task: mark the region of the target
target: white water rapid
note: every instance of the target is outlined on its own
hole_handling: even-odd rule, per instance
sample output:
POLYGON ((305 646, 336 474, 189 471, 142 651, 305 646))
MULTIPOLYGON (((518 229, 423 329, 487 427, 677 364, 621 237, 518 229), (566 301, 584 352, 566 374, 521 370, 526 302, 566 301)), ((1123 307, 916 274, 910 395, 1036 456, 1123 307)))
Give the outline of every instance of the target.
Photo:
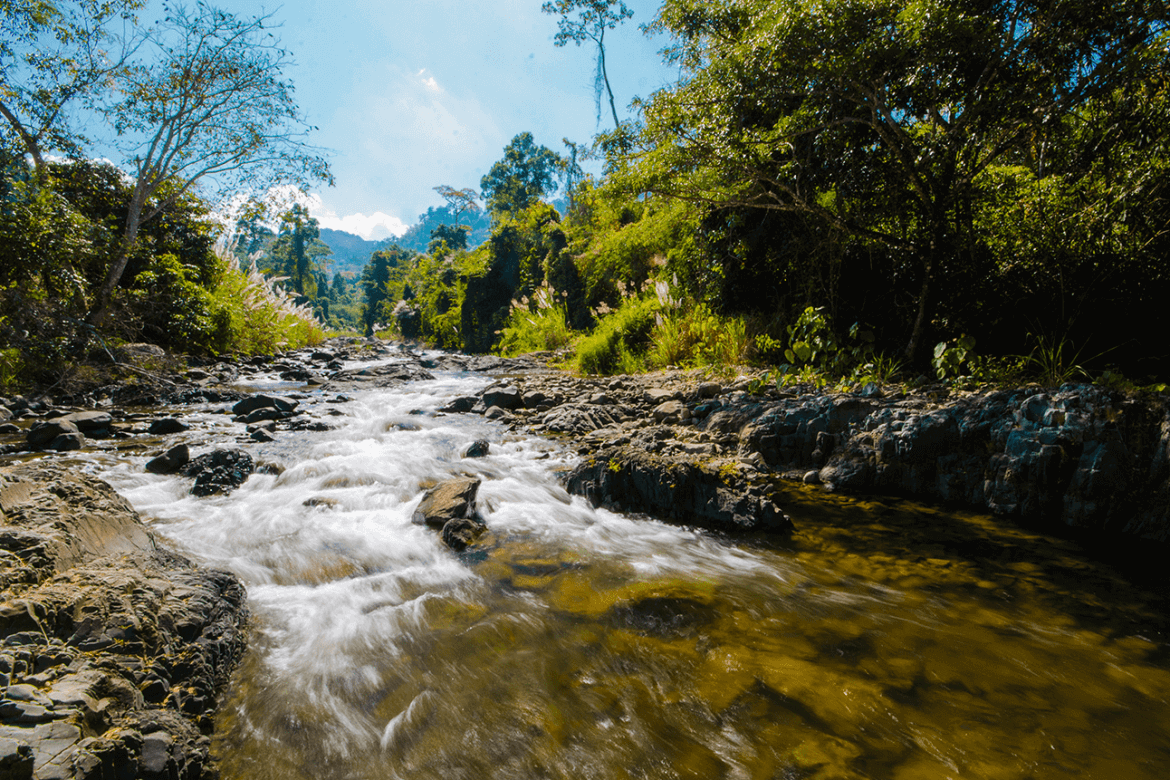
MULTIPOLYGON (((84 462, 128 498, 161 535, 201 563, 236 573, 248 586, 253 646, 224 705, 214 749, 226 778, 721 778, 1164 777, 1170 769, 1170 672, 1155 659, 1164 618, 1151 615, 1139 596, 1125 597, 1149 624, 1123 631, 1077 614, 1076 598, 1045 579, 1043 563, 1013 568, 964 558, 941 542, 922 549, 858 549, 812 522, 791 542, 744 542, 592 508, 560 487, 557 475, 576 458, 554 442, 512 433, 480 416, 436 413, 453 396, 470 394, 489 383, 483 376, 449 374, 398 389, 351 393, 344 403, 325 393, 300 393, 302 409, 336 427, 328 432, 280 432, 275 443, 247 446, 258 463, 271 465, 228 496, 195 498, 186 479, 145 473, 146 456, 94 455, 84 462), (481 476, 478 506, 490 533, 465 554, 455 554, 410 517, 426 488, 453 475, 481 476), (477 438, 492 443, 488 457, 465 460, 460 453, 477 438)), ((213 405, 189 411, 192 454, 233 444, 243 429, 213 405)), ((860 529, 875 521, 872 505, 836 508, 860 529)), ((274 378, 255 389, 292 392, 274 378)))

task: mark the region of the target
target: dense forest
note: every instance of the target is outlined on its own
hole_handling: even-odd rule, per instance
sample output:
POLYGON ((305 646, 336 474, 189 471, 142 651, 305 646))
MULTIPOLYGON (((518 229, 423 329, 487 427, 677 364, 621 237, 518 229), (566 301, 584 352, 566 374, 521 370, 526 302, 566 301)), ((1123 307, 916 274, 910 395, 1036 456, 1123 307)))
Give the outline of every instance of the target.
MULTIPOLYGON (((257 38, 235 53, 241 66, 226 77, 250 107, 267 100, 266 111, 207 119, 205 147, 150 159, 151 141, 168 136, 166 108, 184 88, 132 63, 91 62, 79 40, 101 37, 99 20, 136 9, 134 1, 58 3, 68 14, 2 4, 0 164, 0 384, 60 371, 101 344, 144 339, 190 354, 270 351, 341 332, 390 334, 444 348, 508 354, 556 349, 580 372, 619 373, 669 366, 769 366, 781 381, 855 382, 934 377, 979 382, 1061 382, 1088 378, 1130 386, 1156 383, 1170 374, 1170 353, 1157 335, 1169 289, 1170 65, 1166 6, 1160 3, 790 0, 665 0, 648 29, 670 41, 664 55, 680 69, 677 83, 634 103, 632 115, 584 146, 568 143, 560 153, 519 132, 475 189, 435 186, 447 205, 429 210, 405 236, 377 247, 362 264, 333 262, 318 225, 300 205, 274 210, 260 195, 277 183, 309 184, 329 178, 327 167, 294 129, 300 120, 271 53, 257 38), (120 168, 88 159, 86 142, 64 122, 66 101, 100 102, 101 91, 120 78, 128 85, 103 111, 132 164, 120 168), (226 228, 210 218, 211 195, 199 182, 249 195, 226 228), (187 160, 213 160, 229 158, 217 176, 192 176, 187 160), (258 144, 251 158, 233 154, 246 143, 258 144)), ((565 1, 544 8, 561 19, 557 43, 595 41, 604 64, 603 33, 631 16, 621 0, 565 1)), ((248 22, 207 9, 176 21, 170 35, 208 34, 248 22)))

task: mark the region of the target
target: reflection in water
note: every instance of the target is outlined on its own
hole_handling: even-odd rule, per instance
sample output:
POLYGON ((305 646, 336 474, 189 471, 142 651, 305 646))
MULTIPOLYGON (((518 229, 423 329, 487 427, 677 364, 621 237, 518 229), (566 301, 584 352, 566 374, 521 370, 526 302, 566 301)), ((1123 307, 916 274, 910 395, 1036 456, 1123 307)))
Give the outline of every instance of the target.
POLYGON ((555 479, 570 457, 547 442, 513 437, 480 418, 433 415, 449 395, 467 392, 480 380, 449 378, 401 392, 364 395, 345 407, 338 431, 288 436, 261 456, 285 466, 280 476, 257 475, 230 498, 193 499, 181 480, 143 475, 138 466, 111 466, 106 474, 168 537, 206 562, 235 571, 248 583, 254 619, 254 644, 226 704, 215 746, 225 778, 994 778, 1161 778, 1170 775, 1170 689, 1163 603, 1086 560, 1070 545, 981 516, 945 512, 898 501, 862 501, 789 486, 786 506, 800 528, 790 540, 728 539, 590 508, 565 494, 555 479), (457 557, 409 519, 424 487, 457 473, 481 475, 480 505, 491 532, 477 548, 457 557), (494 441, 488 458, 463 461, 460 450, 477 437, 494 441))

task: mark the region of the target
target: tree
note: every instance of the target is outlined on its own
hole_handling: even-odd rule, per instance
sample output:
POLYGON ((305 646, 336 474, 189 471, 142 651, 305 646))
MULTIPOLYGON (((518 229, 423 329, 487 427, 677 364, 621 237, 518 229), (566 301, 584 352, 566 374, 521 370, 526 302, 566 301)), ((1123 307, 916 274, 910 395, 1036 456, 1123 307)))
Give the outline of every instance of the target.
POLYGON ((119 246, 85 321, 95 327, 104 317, 143 224, 200 182, 211 183, 220 193, 257 192, 282 183, 304 186, 312 181, 331 180, 326 162, 304 140, 307 128, 293 98, 293 85, 281 76, 290 59, 267 28, 268 17, 242 18, 200 3, 194 10, 178 8, 147 39, 149 57, 128 66, 120 84, 122 100, 106 110, 136 181, 119 246))
POLYGON ((319 225, 316 219, 310 216, 307 208, 301 204, 295 204, 281 216, 281 227, 272 251, 276 271, 289 279, 296 294, 303 299, 316 299, 319 292, 316 273, 320 264, 320 258, 329 254, 330 250, 319 238, 319 225))
POLYGON ((844 0, 745 0, 733 3, 667 0, 652 28, 673 35, 677 43, 671 54, 685 74, 677 87, 657 93, 644 107, 645 127, 627 156, 646 190, 719 206, 740 206, 802 213, 832 229, 881 246, 903 259, 900 274, 917 289, 905 355, 913 360, 923 339, 938 281, 968 260, 979 246, 975 214, 991 166, 1011 162, 1043 172, 1046 157, 1095 100, 1170 76, 1165 45, 1167 10, 1163 3, 1127 4, 1125 9, 1063 0, 883 0, 865 4, 844 0))
POLYGON ((45 151, 77 152, 82 141, 70 125, 71 106, 94 96, 94 92, 116 74, 140 40, 133 36, 119 38, 107 28, 115 21, 134 22, 133 13, 145 4, 143 0, 25 0, 0 0, 0 115, 4 120, 7 132, 0 133, 4 146, 19 149, 31 157, 38 175, 46 174, 45 151))
POLYGON ((580 164, 579 160, 586 157, 587 149, 571 141, 567 138, 563 138, 563 143, 568 151, 568 157, 562 158, 561 173, 564 180, 564 186, 568 201, 568 213, 573 213, 575 205, 575 192, 577 183, 584 177, 584 172, 580 164))
POLYGON ((504 150, 504 157, 493 165, 488 174, 481 179, 481 192, 493 213, 518 212, 523 210, 546 194, 556 190, 555 178, 560 166, 560 156, 545 147, 536 145, 531 133, 525 132, 515 136, 504 150))
POLYGON ((446 201, 448 210, 451 214, 455 227, 460 227, 460 215, 464 213, 476 214, 480 208, 477 202, 479 197, 478 193, 472 188, 465 188, 461 190, 445 185, 440 185, 433 188, 446 201))
POLYGON ((438 226, 431 231, 431 240, 428 245, 427 254, 434 255, 467 249, 467 228, 462 226, 443 225, 438 226))
POLYGON ((563 47, 571 41, 579 46, 587 39, 592 40, 597 46, 596 74, 594 86, 598 120, 601 112, 601 87, 605 88, 616 128, 620 126, 612 90, 606 69, 604 39, 606 29, 615 29, 618 24, 633 15, 633 11, 628 8, 623 0, 556 0, 543 3, 542 11, 547 14, 559 14, 558 31, 554 38, 555 46, 563 47), (570 18, 575 13, 577 18, 570 18))

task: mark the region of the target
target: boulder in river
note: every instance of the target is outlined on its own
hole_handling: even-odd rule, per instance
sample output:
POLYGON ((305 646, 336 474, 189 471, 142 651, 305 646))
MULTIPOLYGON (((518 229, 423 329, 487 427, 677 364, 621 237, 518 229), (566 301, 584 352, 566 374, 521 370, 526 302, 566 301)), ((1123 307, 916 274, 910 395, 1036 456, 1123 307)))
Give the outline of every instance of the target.
POLYGON ((238 416, 246 416, 259 409, 272 409, 285 413, 292 413, 300 403, 298 401, 280 396, 276 396, 264 394, 256 394, 243 399, 233 405, 232 412, 238 416))
POLYGON ((466 448, 462 455, 465 458, 477 458, 484 457, 489 454, 490 448, 490 443, 484 439, 480 439, 475 441, 466 448))
POLYGON ((172 417, 155 420, 148 428, 148 433, 156 435, 164 435, 178 433, 189 430, 189 426, 177 419, 172 417))
POLYGON ((441 531, 441 539, 449 547, 457 552, 463 551, 488 529, 484 523, 474 518, 454 518, 444 524, 441 531))
POLYGON ((441 483, 428 491, 413 514, 412 520, 415 524, 424 525, 436 530, 442 530, 448 521, 459 518, 472 518, 475 513, 475 499, 482 480, 472 477, 459 477, 441 483))
POLYGON ((188 463, 179 471, 183 476, 196 478, 190 493, 200 497, 216 494, 225 494, 239 487, 254 470, 253 460, 246 452, 237 449, 215 451, 199 456, 188 463))
POLYGON ((30 450, 40 450, 48 448, 56 438, 65 434, 75 434, 79 432, 78 426, 72 422, 61 418, 35 423, 29 430, 26 437, 27 444, 30 450))
POLYGON ((188 445, 182 444, 169 449, 163 454, 147 462, 145 468, 147 472, 158 474, 173 474, 188 463, 190 459, 188 445))
POLYGON ((570 493, 586 496, 595 506, 606 506, 624 511, 647 513, 666 520, 722 531, 759 531, 786 533, 793 531, 792 521, 773 500, 760 489, 751 487, 738 478, 684 458, 669 458, 654 454, 635 446, 620 445, 603 448, 596 455, 581 462, 567 477, 567 487, 570 493))

